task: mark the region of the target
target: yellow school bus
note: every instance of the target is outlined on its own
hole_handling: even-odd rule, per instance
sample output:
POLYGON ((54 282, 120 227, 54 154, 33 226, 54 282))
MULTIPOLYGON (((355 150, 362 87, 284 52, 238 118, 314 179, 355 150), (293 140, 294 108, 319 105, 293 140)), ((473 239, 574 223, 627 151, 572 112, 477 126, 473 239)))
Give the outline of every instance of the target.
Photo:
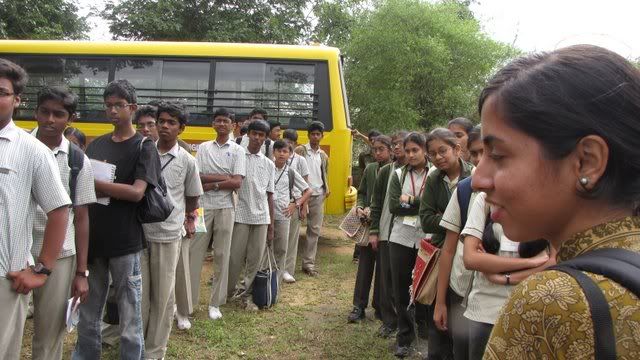
POLYGON ((113 79, 127 79, 137 88, 138 104, 145 104, 153 100, 177 100, 186 104, 191 115, 189 125, 181 137, 196 151, 199 143, 212 139, 214 135, 210 117, 217 107, 226 107, 240 117, 245 116, 256 106, 267 110, 270 119, 276 119, 286 128, 298 129, 300 144, 307 142, 306 126, 315 119, 324 123, 326 131, 321 145, 330 157, 329 176, 331 194, 326 203, 326 212, 332 214, 344 213, 344 200, 351 171, 351 140, 346 96, 339 50, 331 47, 251 44, 171 42, 92 42, 60 41, 22 41, 2 40, 0 44, 0 56, 16 62, 26 69, 30 78, 21 106, 14 117, 18 125, 26 129, 35 128, 33 117, 37 90, 44 85, 65 84, 79 96, 79 119, 74 125, 91 138, 112 131, 112 126, 106 119, 103 108, 102 90, 113 79))

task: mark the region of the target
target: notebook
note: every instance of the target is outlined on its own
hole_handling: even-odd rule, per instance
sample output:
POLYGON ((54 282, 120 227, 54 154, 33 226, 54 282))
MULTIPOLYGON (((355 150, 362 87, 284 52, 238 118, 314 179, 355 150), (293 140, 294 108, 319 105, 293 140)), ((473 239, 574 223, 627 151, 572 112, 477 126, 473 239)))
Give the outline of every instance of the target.
MULTIPOLYGON (((94 180, 104 181, 113 183, 115 179, 116 166, 112 164, 105 162, 93 159, 91 159, 91 163, 94 175, 94 180)), ((110 197, 99 197, 96 202, 103 205, 109 205, 110 201, 110 197)))

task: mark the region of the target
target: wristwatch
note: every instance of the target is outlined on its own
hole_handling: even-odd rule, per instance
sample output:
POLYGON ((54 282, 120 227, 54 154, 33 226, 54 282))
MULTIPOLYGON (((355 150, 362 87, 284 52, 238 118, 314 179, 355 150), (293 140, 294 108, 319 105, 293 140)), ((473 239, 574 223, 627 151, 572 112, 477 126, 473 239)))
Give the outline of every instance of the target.
POLYGON ((34 266, 32 266, 32 271, 37 274, 43 274, 47 276, 51 275, 51 270, 47 269, 44 265, 43 263, 39 262, 34 266))
POLYGON ((85 277, 83 278, 88 278, 89 274, 89 270, 86 270, 82 271, 76 271, 76 276, 85 277))
POLYGON ((214 183, 213 191, 214 189, 214 191, 218 191, 219 189, 219 183, 214 183))

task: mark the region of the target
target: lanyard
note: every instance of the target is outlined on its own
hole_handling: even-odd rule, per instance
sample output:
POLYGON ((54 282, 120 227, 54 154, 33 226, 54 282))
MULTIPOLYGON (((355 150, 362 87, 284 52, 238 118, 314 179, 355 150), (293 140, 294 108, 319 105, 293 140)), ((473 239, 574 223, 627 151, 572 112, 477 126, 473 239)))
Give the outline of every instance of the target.
POLYGON ((425 168, 425 172, 421 186, 418 194, 416 194, 415 187, 415 183, 413 173, 413 168, 410 172, 410 177, 412 188, 412 194, 415 198, 415 196, 420 196, 422 193, 424 189, 426 181, 427 176, 425 168))
POLYGON ((278 183, 282 177, 285 171, 288 170, 288 166, 285 165, 281 173, 277 179, 274 184, 274 187, 277 186, 278 183))

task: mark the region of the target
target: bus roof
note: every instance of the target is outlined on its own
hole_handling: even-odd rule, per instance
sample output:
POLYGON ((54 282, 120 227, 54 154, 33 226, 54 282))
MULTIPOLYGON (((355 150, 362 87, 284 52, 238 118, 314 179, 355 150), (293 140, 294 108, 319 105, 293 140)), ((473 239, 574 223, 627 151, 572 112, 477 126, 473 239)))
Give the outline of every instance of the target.
POLYGON ((197 57, 227 57, 260 58, 297 59, 324 60, 334 59, 340 55, 339 49, 322 45, 286 45, 235 43, 185 42, 128 41, 74 41, 42 40, 0 40, 0 53, 27 54, 63 54, 86 55, 119 55, 197 57))

